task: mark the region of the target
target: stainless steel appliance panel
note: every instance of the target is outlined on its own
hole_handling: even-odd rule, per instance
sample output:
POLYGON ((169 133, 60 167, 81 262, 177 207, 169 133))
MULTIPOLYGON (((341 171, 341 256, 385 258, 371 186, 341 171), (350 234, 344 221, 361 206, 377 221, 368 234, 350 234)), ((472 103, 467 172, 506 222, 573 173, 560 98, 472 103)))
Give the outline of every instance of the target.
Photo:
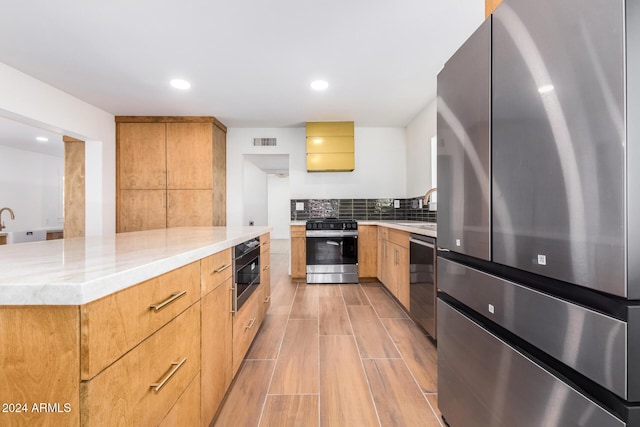
POLYGON ((490 64, 491 52, 491 18, 483 23, 449 60, 438 75, 437 85, 438 189, 438 242, 439 246, 464 254, 487 260, 491 257, 490 165, 491 155, 490 130, 491 107, 490 98, 491 76, 490 64))
POLYGON ((435 239, 421 235, 411 234, 409 241, 410 243, 410 270, 409 274, 410 282, 410 312, 411 316, 418 324, 422 326, 431 337, 437 339, 436 322, 436 296, 437 292, 436 279, 436 258, 435 239))
MULTIPOLYGON (((628 360, 627 345, 627 323, 594 311, 440 257, 438 261, 438 281, 440 290, 550 355, 623 398, 629 400, 627 380, 629 371, 628 364, 637 362, 628 360)), ((640 395, 640 390, 634 390, 632 394, 640 395)))
POLYGON ((440 339, 438 349, 438 402, 443 416, 452 427, 474 427, 481 426, 504 427, 556 427, 575 426, 592 427, 625 426, 624 422, 525 356, 448 304, 438 299, 438 325, 440 339))
POLYGON ((620 296, 627 296, 625 269, 625 168, 624 19, 622 0, 539 0, 509 0, 498 7, 493 16, 492 72, 493 222, 493 261, 549 277, 620 296))
POLYGON ((358 272, 354 273, 307 273, 306 278, 306 283, 311 284, 354 284, 358 283, 358 272))
POLYGON ((635 187, 640 181, 640 132, 640 83, 640 2, 628 0, 625 4, 626 22, 626 41, 627 45, 626 56, 627 73, 626 77, 627 91, 627 117, 634 119, 627 121, 627 148, 626 171, 627 181, 626 185, 627 201, 627 274, 628 298, 633 299, 640 299, 640 246, 640 193, 635 187))

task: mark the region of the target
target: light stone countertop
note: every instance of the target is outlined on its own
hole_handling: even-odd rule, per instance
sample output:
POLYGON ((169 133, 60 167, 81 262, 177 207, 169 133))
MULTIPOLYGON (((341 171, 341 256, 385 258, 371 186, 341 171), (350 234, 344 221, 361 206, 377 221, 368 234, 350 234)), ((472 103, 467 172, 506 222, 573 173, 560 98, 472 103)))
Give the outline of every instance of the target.
POLYGON ((176 228, 123 233, 107 236, 65 239, 0 246, 0 305, 82 305, 203 258, 270 231, 273 227, 182 227, 176 228))
MULTIPOLYGON (((358 220, 358 225, 370 225, 383 226, 426 236, 430 237, 437 238, 437 227, 436 223, 430 222, 403 220, 396 221, 394 220, 358 220)), ((297 221, 291 221, 289 225, 295 225, 304 226, 307 222, 303 220, 299 220, 297 221)))

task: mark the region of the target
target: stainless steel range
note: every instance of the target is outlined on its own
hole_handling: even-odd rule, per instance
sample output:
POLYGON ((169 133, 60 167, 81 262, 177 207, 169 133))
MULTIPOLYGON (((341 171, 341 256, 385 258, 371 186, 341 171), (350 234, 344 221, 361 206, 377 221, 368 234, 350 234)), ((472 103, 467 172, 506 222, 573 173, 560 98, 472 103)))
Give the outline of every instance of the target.
POLYGON ((326 218, 310 220, 306 222, 306 282, 312 284, 341 283, 358 283, 358 232, 357 221, 341 219, 326 218))

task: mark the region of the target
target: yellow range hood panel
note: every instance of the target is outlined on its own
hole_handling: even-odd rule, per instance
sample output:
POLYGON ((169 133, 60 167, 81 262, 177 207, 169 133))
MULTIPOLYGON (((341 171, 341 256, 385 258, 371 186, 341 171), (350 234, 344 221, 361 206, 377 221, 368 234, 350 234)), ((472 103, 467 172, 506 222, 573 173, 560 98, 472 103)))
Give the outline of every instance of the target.
POLYGON ((354 170, 355 166, 354 152, 349 153, 307 153, 307 172, 349 172, 354 170))
POLYGON ((306 136, 307 172, 348 172, 353 171, 355 167, 354 144, 354 122, 306 122, 306 136))

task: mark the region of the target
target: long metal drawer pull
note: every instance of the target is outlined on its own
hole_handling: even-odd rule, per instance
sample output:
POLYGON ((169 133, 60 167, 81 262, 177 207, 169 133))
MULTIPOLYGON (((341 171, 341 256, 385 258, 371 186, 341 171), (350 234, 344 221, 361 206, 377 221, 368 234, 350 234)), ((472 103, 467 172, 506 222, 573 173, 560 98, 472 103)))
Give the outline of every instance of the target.
POLYGON ((245 329, 251 329, 253 326, 257 318, 252 318, 253 319, 250 319, 249 323, 246 327, 245 325, 245 329))
POLYGON ((159 303, 150 305, 149 308, 154 310, 155 312, 159 311, 168 305, 172 303, 187 293, 187 290, 182 290, 184 291, 172 293, 170 297, 166 299, 166 300, 159 303))
POLYGON ((150 387, 153 387, 155 392, 159 392, 161 389, 169 380, 182 366, 187 360, 186 356, 184 359, 183 359, 179 362, 172 362, 170 366, 174 366, 168 374, 158 383, 154 383, 150 384, 150 387))
POLYGON ((212 271, 215 273, 219 273, 231 267, 231 264, 226 264, 212 271))
POLYGON ((410 243, 414 243, 419 245, 424 246, 431 248, 435 248, 436 247, 432 244, 424 241, 411 238, 409 239, 410 243))

